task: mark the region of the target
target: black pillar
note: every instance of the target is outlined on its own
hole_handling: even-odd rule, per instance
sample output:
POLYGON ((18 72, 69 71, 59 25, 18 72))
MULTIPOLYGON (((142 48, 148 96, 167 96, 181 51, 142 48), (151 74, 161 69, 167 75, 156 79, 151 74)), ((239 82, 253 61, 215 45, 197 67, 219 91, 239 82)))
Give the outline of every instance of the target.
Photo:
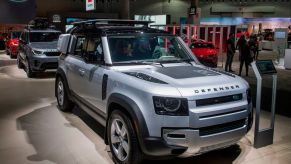
POLYGON ((130 17, 130 0, 119 0, 120 4, 120 15, 121 19, 129 19, 130 17))

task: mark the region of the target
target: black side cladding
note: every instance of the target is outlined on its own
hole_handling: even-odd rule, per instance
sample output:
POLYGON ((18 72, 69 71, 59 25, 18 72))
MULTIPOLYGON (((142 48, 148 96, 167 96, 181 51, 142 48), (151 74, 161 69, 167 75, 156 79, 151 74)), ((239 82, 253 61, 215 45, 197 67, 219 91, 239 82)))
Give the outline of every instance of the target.
POLYGON ((103 75, 102 86, 102 100, 105 100, 107 95, 107 89, 108 75, 106 74, 103 75))

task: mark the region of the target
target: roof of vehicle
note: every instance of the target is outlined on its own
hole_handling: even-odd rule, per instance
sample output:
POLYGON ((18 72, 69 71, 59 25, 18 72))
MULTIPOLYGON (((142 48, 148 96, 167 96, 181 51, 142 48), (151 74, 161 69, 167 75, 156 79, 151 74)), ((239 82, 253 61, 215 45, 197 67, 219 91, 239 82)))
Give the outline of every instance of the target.
POLYGON ((53 29, 26 29, 23 31, 30 32, 38 32, 42 33, 49 32, 60 32, 60 31, 53 29))
POLYGON ((149 21, 140 21, 128 20, 108 19, 96 19, 94 20, 84 21, 72 23, 75 27, 69 32, 72 33, 76 33, 80 31, 91 33, 101 32, 103 35, 131 33, 154 33, 165 34, 169 34, 169 33, 165 31, 152 28, 148 28, 148 24, 153 22, 149 21))

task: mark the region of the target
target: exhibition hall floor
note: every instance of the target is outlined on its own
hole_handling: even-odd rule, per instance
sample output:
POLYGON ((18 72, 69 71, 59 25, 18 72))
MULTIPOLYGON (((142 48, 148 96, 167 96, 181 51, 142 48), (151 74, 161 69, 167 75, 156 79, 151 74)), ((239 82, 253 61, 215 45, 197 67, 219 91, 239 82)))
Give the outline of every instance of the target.
MULTIPOLYGON (((58 110, 56 104, 56 100, 54 96, 54 72, 50 72, 33 79, 28 79, 24 71, 17 69, 16 65, 0 67, 0 130, 1 134, 0 141, 0 163, 3 164, 65 164, 100 164, 113 163, 108 152, 103 140, 103 136, 104 128, 95 121, 89 116, 76 107, 73 114, 63 113, 58 110)), ((199 156, 183 159, 174 159, 166 161, 145 161, 145 163, 153 163, 186 164, 201 163, 206 164, 210 163, 221 164, 228 164, 232 163, 241 164, 290 164, 291 160, 291 119, 280 115, 276 115, 275 132, 274 144, 260 149, 256 149, 252 147, 253 141, 253 131, 250 131, 238 144, 228 148, 207 153, 199 156)), ((262 112, 262 124, 267 126, 267 120, 270 113, 262 112)), ((5 54, 0 52, 0 60, 9 60, 5 54)))

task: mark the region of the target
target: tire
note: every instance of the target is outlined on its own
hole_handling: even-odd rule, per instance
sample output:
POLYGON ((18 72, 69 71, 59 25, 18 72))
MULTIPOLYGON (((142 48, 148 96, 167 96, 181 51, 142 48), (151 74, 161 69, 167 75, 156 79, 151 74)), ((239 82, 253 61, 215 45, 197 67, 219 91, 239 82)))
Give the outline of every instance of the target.
POLYGON ((11 54, 9 52, 7 48, 6 49, 6 55, 11 56, 11 54))
POLYGON ((68 91, 68 89, 65 84, 63 79, 60 77, 59 77, 55 80, 57 80, 56 84, 55 88, 56 86, 55 90, 57 98, 58 108, 63 112, 72 112, 73 106, 74 108, 74 103, 69 99, 67 91, 68 91))
POLYGON ((32 78, 36 76, 36 73, 32 71, 32 70, 29 63, 27 63, 26 72, 28 78, 32 78))
POLYGON ((17 66, 19 69, 23 69, 24 68, 23 64, 20 60, 19 55, 17 55, 17 66))
POLYGON ((118 164, 137 164, 141 163, 143 159, 143 155, 140 149, 137 137, 135 131, 131 122, 129 118, 124 114, 120 111, 116 110, 111 113, 108 124, 107 129, 107 134, 110 148, 114 162, 118 164))
POLYGON ((12 53, 9 54, 10 58, 10 59, 14 59, 15 58, 12 53))

